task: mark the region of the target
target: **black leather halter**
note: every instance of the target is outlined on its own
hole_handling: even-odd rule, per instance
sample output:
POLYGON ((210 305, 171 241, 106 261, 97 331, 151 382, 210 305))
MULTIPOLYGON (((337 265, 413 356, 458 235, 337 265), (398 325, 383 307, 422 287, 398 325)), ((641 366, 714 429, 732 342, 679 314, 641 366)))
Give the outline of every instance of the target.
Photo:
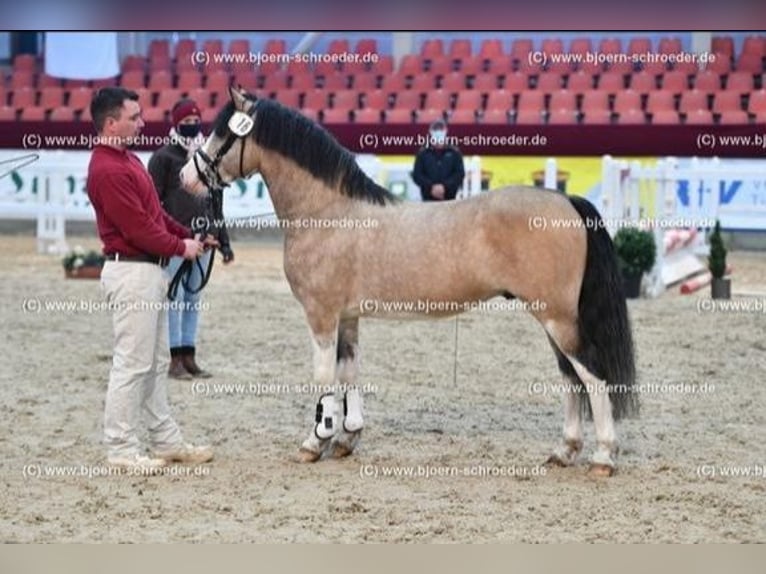
MULTIPOLYGON (((238 135, 232 131, 229 126, 229 132, 224 142, 216 152, 215 157, 212 158, 200 148, 194 154, 192 158, 199 180, 209 189, 222 189, 230 184, 224 182, 220 174, 219 169, 222 159, 238 139, 242 139, 239 166, 239 178, 245 178, 243 166, 245 145, 247 137, 251 134, 252 128, 242 135, 238 135), (203 164, 201 168, 200 162, 203 164)), ((258 99, 245 113, 254 120, 255 115, 259 101, 258 99)))

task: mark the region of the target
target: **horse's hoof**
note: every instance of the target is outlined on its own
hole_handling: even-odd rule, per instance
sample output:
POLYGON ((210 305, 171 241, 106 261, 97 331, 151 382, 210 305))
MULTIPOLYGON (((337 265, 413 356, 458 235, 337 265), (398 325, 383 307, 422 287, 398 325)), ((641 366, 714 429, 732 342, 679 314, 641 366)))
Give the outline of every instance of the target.
POLYGON ((559 456, 555 454, 553 454, 545 461, 544 465, 550 467, 567 467, 571 465, 565 461, 559 456))
POLYGON ((332 457, 338 459, 347 457, 353 453, 353 448, 346 445, 339 444, 335 444, 332 453, 332 457))
POLYGON ((589 466, 588 475, 592 477, 611 477, 615 472, 615 467, 610 465, 593 463, 589 466))
POLYGON ((319 453, 302 448, 300 448, 298 455, 298 461, 302 463, 313 463, 319 460, 321 456, 321 452, 319 453))

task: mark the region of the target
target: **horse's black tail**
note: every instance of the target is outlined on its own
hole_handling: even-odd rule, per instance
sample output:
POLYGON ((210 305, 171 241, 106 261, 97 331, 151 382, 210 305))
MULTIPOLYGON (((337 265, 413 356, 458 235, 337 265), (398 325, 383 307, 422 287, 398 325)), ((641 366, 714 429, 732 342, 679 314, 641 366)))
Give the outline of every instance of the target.
MULTIPOLYGON (((580 348, 576 355, 577 359, 598 378, 606 381, 614 419, 638 415, 639 402, 635 386, 635 373, 634 350, 630 323, 622 280, 613 243, 600 215, 594 206, 586 199, 570 195, 570 200, 587 228, 587 254, 586 265, 578 306, 578 325, 580 348)), ((590 400, 585 400, 580 403, 590 412, 590 400)))

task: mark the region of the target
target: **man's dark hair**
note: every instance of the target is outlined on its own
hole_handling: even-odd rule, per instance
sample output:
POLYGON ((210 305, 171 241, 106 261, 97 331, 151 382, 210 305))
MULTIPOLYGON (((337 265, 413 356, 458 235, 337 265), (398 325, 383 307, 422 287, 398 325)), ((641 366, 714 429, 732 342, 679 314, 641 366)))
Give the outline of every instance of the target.
POLYGON ((108 117, 118 118, 122 106, 125 100, 129 100, 138 101, 139 98, 137 93, 133 91, 118 87, 107 87, 101 89, 96 93, 91 102, 90 107, 91 116, 97 132, 101 132, 108 117))

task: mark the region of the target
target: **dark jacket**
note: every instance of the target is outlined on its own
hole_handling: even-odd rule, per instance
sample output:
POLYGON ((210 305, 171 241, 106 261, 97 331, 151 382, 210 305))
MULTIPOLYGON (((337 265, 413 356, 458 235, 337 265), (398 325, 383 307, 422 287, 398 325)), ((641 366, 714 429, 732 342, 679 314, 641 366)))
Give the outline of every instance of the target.
POLYGON ((177 221, 183 225, 190 227, 194 219, 204 217, 209 221, 210 225, 209 233, 218 239, 222 249, 230 247, 229 236, 223 220, 223 214, 213 213, 212 206, 208 200, 191 194, 183 189, 179 175, 181 169, 187 161, 187 151, 178 144, 169 144, 159 149, 151 156, 148 166, 148 170, 152 177, 161 203, 165 210, 177 221))
POLYGON ((413 181, 420 187, 423 201, 438 200, 431 195, 431 186, 435 184, 442 184, 445 188, 445 194, 444 199, 450 200, 455 199, 457 192, 462 184, 465 174, 463 159, 461 152, 455 147, 447 146, 442 148, 424 147, 417 154, 412 174, 413 181))

